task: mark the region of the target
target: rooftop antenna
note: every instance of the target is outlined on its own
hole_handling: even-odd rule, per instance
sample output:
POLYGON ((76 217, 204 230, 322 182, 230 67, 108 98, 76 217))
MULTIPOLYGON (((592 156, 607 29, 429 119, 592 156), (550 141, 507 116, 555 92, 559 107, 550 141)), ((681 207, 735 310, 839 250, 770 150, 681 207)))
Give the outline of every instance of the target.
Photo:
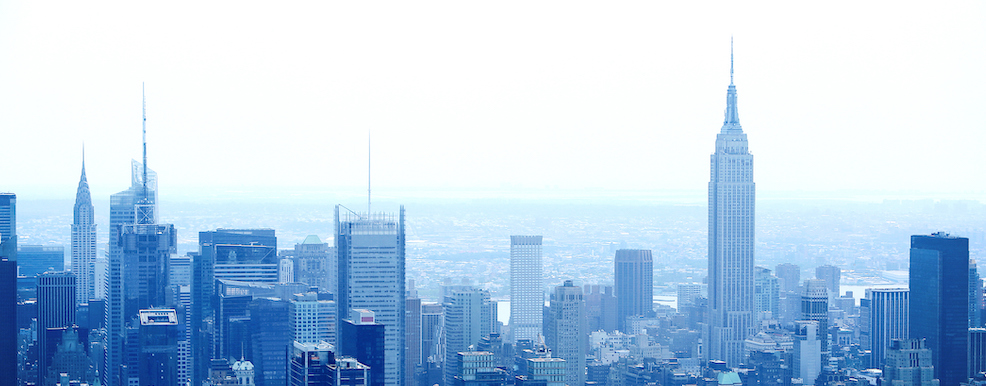
POLYGON ((143 195, 146 200, 147 196, 147 152, 146 129, 146 95, 144 89, 144 84, 142 81, 142 113, 143 117, 142 128, 143 156, 143 166, 142 175, 143 191, 143 195))
POLYGON ((730 55, 731 53, 730 61, 731 59, 730 76, 730 83, 732 86, 733 82, 733 72, 734 66, 733 62, 734 62, 733 56, 734 58, 733 51, 733 38, 731 35, 731 43, 730 41, 731 46, 731 50, 730 55))
POLYGON ((367 208, 368 208, 367 212, 367 216, 370 217, 371 207, 371 148, 371 133, 368 129, 368 187, 367 208))

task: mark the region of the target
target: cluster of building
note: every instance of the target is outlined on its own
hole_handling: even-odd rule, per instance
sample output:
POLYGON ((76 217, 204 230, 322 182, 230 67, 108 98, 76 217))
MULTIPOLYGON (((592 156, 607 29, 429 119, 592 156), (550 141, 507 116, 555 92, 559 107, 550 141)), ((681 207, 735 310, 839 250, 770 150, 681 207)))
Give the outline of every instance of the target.
POLYGON ((678 285, 677 308, 654 303, 654 265, 651 249, 616 249, 612 283, 576 285, 575 280, 545 283, 541 235, 510 235, 510 320, 505 324, 498 321, 498 305, 486 288, 467 284, 442 286, 438 299, 422 299, 406 276, 404 209, 396 213, 356 212, 336 205, 332 244, 311 235, 292 249, 279 249, 274 229, 217 229, 198 232, 198 250, 179 257, 176 227, 159 222, 156 174, 144 162, 133 161, 131 188, 111 196, 107 258, 97 257, 93 206, 83 164, 72 224, 71 266, 69 271, 42 246, 17 246, 15 195, 0 193, 0 314, 0 385, 173 385, 192 386, 445 385, 612 385, 986 385, 986 331, 983 327, 983 285, 969 256, 968 239, 940 234, 911 237, 909 289, 870 289, 858 306, 852 293, 840 295, 840 267, 818 266, 814 279, 800 281, 801 267, 784 263, 771 270, 755 266, 753 158, 738 119, 736 87, 729 83, 726 116, 712 156, 709 189, 708 276, 704 282, 678 285))

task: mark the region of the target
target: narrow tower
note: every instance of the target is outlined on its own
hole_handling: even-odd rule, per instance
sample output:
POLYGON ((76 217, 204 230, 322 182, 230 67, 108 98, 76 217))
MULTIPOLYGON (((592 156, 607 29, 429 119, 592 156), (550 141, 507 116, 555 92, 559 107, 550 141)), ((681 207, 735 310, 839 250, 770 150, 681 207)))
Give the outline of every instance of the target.
POLYGON ((86 176, 85 168, 84 149, 83 150, 82 171, 78 187, 74 210, 74 218, 71 230, 71 270, 76 276, 76 304, 86 303, 91 299, 95 299, 95 274, 96 244, 96 225, 94 221, 94 209, 86 176))
POLYGON ((708 359, 725 360, 729 366, 737 366, 743 361, 744 341, 754 330, 754 253, 755 185, 753 179, 753 157, 748 148, 747 136, 743 131, 738 118, 736 87, 733 83, 732 53, 731 49, 730 83, 727 90, 727 102, 724 123, 716 139, 716 150, 711 156, 711 175, 709 185, 709 253, 709 337, 708 359))

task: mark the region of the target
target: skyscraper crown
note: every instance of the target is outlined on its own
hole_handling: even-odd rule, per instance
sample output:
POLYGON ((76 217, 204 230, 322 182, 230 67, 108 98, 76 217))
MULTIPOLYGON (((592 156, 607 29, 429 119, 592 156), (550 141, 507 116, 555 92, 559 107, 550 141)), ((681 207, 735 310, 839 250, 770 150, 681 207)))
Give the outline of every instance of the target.
POLYGON ((725 117, 723 126, 721 130, 722 133, 733 132, 742 132, 742 128, 739 121, 738 113, 736 88, 733 82, 733 75, 734 71, 733 60, 732 39, 731 42, 731 52, 730 83, 727 90, 727 104, 725 112, 725 117))

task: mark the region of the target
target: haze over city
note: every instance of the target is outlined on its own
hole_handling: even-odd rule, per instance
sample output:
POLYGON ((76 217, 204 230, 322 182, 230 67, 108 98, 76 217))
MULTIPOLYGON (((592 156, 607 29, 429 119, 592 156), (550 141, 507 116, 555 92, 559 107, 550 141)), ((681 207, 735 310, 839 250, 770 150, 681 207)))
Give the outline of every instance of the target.
POLYGON ((94 197, 104 197, 127 186, 130 158, 140 159, 140 83, 147 85, 150 166, 162 175, 162 199, 221 197, 252 191, 258 196, 299 191, 356 196, 365 190, 367 134, 373 132, 374 182, 380 197, 451 195, 470 198, 499 188, 529 194, 545 189, 677 192, 704 197, 709 138, 722 119, 723 85, 727 83, 730 36, 734 37, 741 115, 757 156, 757 188, 766 195, 846 196, 845 192, 975 197, 986 190, 978 148, 985 138, 979 111, 984 104, 986 36, 982 3, 969 1, 930 5, 885 2, 804 4, 778 2, 678 4, 639 2, 613 4, 508 2, 492 4, 433 2, 356 4, 305 2, 277 5, 184 2, 144 3, 8 2, 0 5, 0 85, 4 88, 0 108, 7 143, 19 143, 0 154, 2 163, 30 166, 2 170, 5 188, 24 197, 70 198, 85 142, 94 197))
POLYGON ((967 1, 933 5, 898 3, 619 3, 505 2, 317 3, 0 3, 0 139, 0 313, 0 374, 0 386, 17 384, 239 386, 389 385, 702 386, 778 384, 828 386, 893 384, 986 386, 986 299, 976 263, 986 252, 986 164, 982 154, 986 43, 986 4, 967 1))

